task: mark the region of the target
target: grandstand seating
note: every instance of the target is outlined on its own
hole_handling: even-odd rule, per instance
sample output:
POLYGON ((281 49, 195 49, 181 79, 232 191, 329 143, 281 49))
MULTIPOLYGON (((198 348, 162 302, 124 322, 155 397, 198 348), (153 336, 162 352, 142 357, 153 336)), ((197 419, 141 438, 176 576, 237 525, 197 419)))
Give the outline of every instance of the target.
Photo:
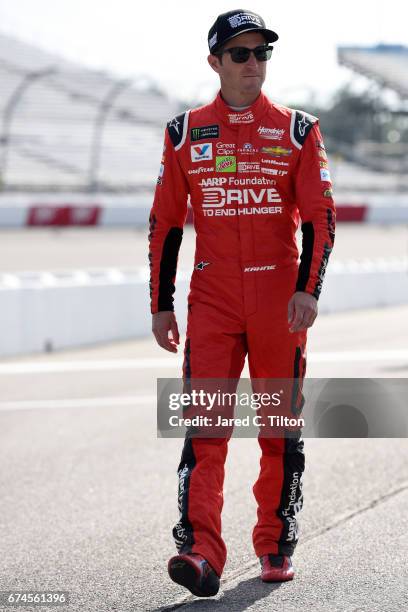
POLYGON ((338 60, 340 64, 350 68, 354 71, 367 77, 395 91, 404 99, 408 98, 408 48, 401 45, 387 45, 381 44, 373 47, 360 47, 342 46, 338 47, 338 60))
POLYGON ((124 83, 104 72, 87 69, 0 33, 0 126, 10 97, 27 74, 38 73, 42 75, 29 83, 15 109, 12 119, 4 181, 4 186, 9 189, 38 189, 43 188, 81 190, 88 189, 90 181, 91 147, 93 142, 95 122, 104 100, 114 88, 118 86, 118 93, 107 115, 101 146, 99 170, 97 176, 100 188, 106 191, 132 191, 151 187, 157 176, 165 122, 178 111, 177 103, 163 94, 146 78, 124 83))
MULTIPOLYGON (((168 99, 149 78, 140 76, 131 82, 122 81, 103 71, 91 70, 0 33, 0 180, 0 187, 8 191, 55 191, 82 192, 91 190, 93 178, 96 182, 94 188, 106 193, 128 193, 152 191, 155 184, 161 153, 164 124, 180 110, 178 101, 168 99), (116 89, 118 94, 107 115, 101 142, 98 172, 96 176, 91 173, 92 147, 95 123, 105 98, 116 89), (7 105, 13 93, 29 74, 37 73, 39 77, 29 83, 13 112, 7 151, 7 160, 4 177, 1 176, 5 148, 1 146, 4 130, 3 121, 7 105)), ((355 166, 356 171, 347 163, 342 170, 339 156, 330 160, 337 189, 348 191, 354 188, 360 189, 361 166, 378 172, 368 183, 380 189, 382 183, 397 191, 406 188, 406 160, 378 159, 378 155, 364 155, 347 147, 343 151, 338 143, 331 143, 328 137, 326 143, 329 153, 336 151, 355 166), (379 181, 381 171, 388 171, 388 181, 379 181)), ((379 46, 371 49, 348 47, 339 47, 339 62, 373 78, 387 78, 389 83, 399 83, 399 89, 408 88, 408 48, 379 46)))

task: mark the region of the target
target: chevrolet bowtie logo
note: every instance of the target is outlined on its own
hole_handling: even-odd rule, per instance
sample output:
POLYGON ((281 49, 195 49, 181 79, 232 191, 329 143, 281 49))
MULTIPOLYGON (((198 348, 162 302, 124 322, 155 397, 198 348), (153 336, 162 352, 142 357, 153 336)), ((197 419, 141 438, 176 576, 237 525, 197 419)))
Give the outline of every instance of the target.
POLYGON ((196 265, 195 268, 197 270, 203 270, 205 266, 211 265, 210 264, 210 262, 206 262, 202 261, 196 265))

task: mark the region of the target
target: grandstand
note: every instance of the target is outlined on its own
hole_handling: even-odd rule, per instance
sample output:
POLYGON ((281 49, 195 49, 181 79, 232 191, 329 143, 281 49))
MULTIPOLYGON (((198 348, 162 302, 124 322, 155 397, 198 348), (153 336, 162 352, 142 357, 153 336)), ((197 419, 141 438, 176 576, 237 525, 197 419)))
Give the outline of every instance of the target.
POLYGON ((19 190, 32 191, 78 191, 131 192, 147 189, 151 190, 156 178, 162 145, 164 124, 177 111, 177 103, 168 99, 149 79, 143 77, 133 80, 119 80, 104 72, 87 69, 0 33, 0 176, 2 189, 9 191, 19 190))
MULTIPOLYGON (((143 205, 150 200, 155 185, 162 146, 163 130, 166 121, 180 111, 179 102, 168 98, 149 77, 140 76, 132 80, 119 79, 103 71, 92 70, 0 33, 0 193, 0 200, 7 205, 37 204, 35 195, 42 193, 41 203, 47 204, 49 194, 61 193, 61 202, 78 202, 73 196, 76 192, 81 204, 92 203, 84 199, 84 194, 112 195, 114 204, 143 205)), ((352 193, 406 192, 408 185, 408 153, 406 144, 360 142, 353 148, 327 136, 326 141, 336 193, 344 200, 352 193)), ((408 91, 408 49, 400 46, 388 47, 380 45, 372 48, 339 47, 338 55, 340 63, 384 86, 391 87, 403 97, 408 91)), ((51 197, 50 202, 58 203, 58 199, 51 197)))
MULTIPOLYGON (((393 116, 402 131, 406 130, 408 109, 408 47, 401 45, 391 45, 379 44, 373 47, 339 46, 337 50, 339 63, 357 74, 366 77, 376 88, 379 101, 382 92, 394 92, 394 101, 388 108, 388 113, 393 116)), ((396 140, 371 141, 362 139, 351 149, 341 143, 336 143, 336 150, 348 161, 379 173, 383 173, 385 178, 390 178, 395 190, 407 189, 408 159, 408 144, 405 139, 400 139, 400 134, 394 130, 392 136, 397 136, 396 140)))
POLYGON ((408 48, 401 45, 390 45, 380 44, 373 47, 362 47, 342 46, 338 47, 338 60, 340 64, 349 68, 355 72, 371 79, 383 87, 386 87, 394 91, 403 99, 408 99, 408 48))

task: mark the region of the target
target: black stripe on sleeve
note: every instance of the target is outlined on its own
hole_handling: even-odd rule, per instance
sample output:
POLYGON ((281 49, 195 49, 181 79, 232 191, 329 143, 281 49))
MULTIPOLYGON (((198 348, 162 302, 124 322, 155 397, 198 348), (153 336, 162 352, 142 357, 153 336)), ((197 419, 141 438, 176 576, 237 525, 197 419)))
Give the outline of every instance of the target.
POLYGON ((160 266, 159 283, 158 306, 159 311, 174 311, 173 299, 173 295, 175 288, 174 284, 176 273, 178 255, 183 235, 183 229, 176 227, 172 227, 169 231, 164 241, 160 266))
POLYGON ((296 286, 296 291, 305 291, 306 286, 309 279, 313 256, 314 240, 314 228, 312 222, 306 222, 301 225, 302 235, 302 250, 296 286))

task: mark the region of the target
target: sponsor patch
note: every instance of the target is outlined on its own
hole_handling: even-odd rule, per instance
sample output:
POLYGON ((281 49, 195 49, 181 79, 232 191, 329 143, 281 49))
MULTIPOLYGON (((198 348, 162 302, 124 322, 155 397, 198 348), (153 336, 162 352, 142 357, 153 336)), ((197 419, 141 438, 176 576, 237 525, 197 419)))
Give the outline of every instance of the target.
POLYGON ((265 159, 261 159, 261 163, 275 165, 288 167, 289 165, 289 163, 287 162, 264 158, 265 159))
POLYGON ((324 151, 325 151, 325 147, 323 143, 324 142, 318 141, 316 141, 316 144, 318 148, 324 151))
POLYGON ((201 261, 194 267, 197 271, 198 270, 202 271, 206 266, 210 265, 210 262, 207 262, 201 261))
POLYGON ((260 163, 258 162, 238 162, 238 171, 239 173, 244 172, 249 172, 247 173, 255 172, 259 172, 260 170, 260 163))
POLYGON ((162 185, 164 172, 165 167, 163 161, 164 163, 164 155, 159 170, 159 174, 157 179, 157 183, 158 185, 162 185))
POLYGON ((205 160, 213 160, 212 143, 203 143, 203 144, 191 146, 191 158, 192 162, 197 162, 205 160))
POLYGON ((330 187, 329 189, 326 189, 323 193, 324 197, 331 198, 333 195, 333 191, 330 187))
POLYGON ((205 209, 203 211, 203 215, 206 217, 235 216, 262 215, 272 215, 279 214, 279 215, 283 213, 283 206, 274 206, 258 205, 260 206, 233 208, 227 208, 205 209))
POLYGON ((331 179, 329 170, 322 168, 320 170, 321 181, 327 181, 331 182, 331 179))
POLYGON ((202 178, 198 185, 205 187, 210 187, 227 185, 234 186, 273 185, 277 184, 275 180, 264 177, 241 178, 235 177, 212 177, 210 178, 202 178))
POLYGON ((306 131, 312 124, 307 120, 306 115, 304 115, 298 120, 297 125, 298 123, 298 129, 299 133, 302 138, 306 136, 306 131))
POLYGON ((198 174, 212 172, 214 171, 214 167, 206 167, 200 166, 202 167, 195 168, 187 171, 189 175, 194 174, 198 174))
POLYGON ((232 113, 228 114, 229 122, 231 124, 246 124, 253 123, 254 121, 254 116, 252 112, 253 111, 248 111, 244 113, 232 113))
POLYGON ((262 147, 260 152, 279 157, 280 156, 288 156, 292 154, 292 149, 287 149, 280 146, 277 146, 273 147, 262 147))
POLYGON ((190 110, 183 113, 175 117, 167 123, 168 136, 169 135, 175 150, 179 150, 184 143, 186 135, 186 130, 184 129, 187 125, 190 110))
POLYGON ((191 141, 194 142, 200 140, 205 140, 211 138, 219 138, 219 125, 210 125, 208 126, 204 126, 192 128, 190 129, 191 141))
POLYGON ((285 129, 269 128, 261 126, 260 126, 257 131, 260 137, 266 139, 277 140, 281 140, 285 132, 285 129))
POLYGON ((210 187, 206 188, 202 188, 203 198, 202 208, 220 208, 226 205, 242 205, 251 204, 278 203, 282 202, 280 195, 276 189, 271 187, 258 189, 253 188, 235 189, 226 189, 222 187, 210 187))
POLYGON ((179 136, 180 135, 181 123, 178 119, 179 118, 175 117, 168 123, 169 128, 173 128, 176 132, 179 136))
POLYGON ((238 148, 238 152, 243 155, 252 155, 259 152, 259 149, 254 147, 251 143, 244 143, 242 147, 238 148))
POLYGON ((254 14, 244 12, 240 12, 233 15, 228 18, 231 28, 235 29, 236 28, 246 24, 250 25, 254 24, 262 28, 262 24, 258 16, 254 14))
POLYGON ((327 161, 327 157, 325 151, 319 149, 318 152, 319 158, 320 156, 323 160, 327 161))
POLYGON ((328 168, 328 163, 325 161, 319 161, 319 164, 321 168, 328 168))
POLYGON ((216 156, 216 172, 236 172, 236 157, 229 155, 224 155, 220 156, 216 156))
POLYGON ((218 142, 216 143, 217 155, 234 155, 235 151, 235 143, 228 143, 218 142))
POLYGON ((262 167, 261 170, 262 173, 277 176, 284 176, 288 174, 288 171, 272 168, 266 168, 262 167))

